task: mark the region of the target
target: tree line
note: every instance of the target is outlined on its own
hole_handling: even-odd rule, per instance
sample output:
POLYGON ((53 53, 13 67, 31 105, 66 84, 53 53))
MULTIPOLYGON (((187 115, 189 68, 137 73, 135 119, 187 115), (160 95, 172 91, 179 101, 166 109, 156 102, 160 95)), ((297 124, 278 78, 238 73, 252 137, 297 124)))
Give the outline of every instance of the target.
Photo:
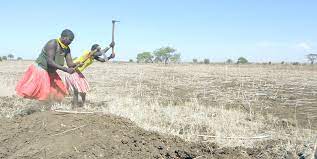
MULTIPOLYGON (((153 51, 154 52, 144 52, 137 54, 136 58, 138 63, 162 63, 167 64, 171 62, 174 63, 179 63, 181 60, 181 54, 176 52, 178 51, 174 48, 168 46, 166 47, 162 47, 153 51)), ((231 64, 235 63, 237 64, 246 64, 250 62, 244 57, 239 57, 236 62, 235 62, 231 59, 226 60, 225 63, 227 64, 231 64)), ((0 61, 7 60, 22 60, 24 59, 21 57, 14 58, 16 57, 12 54, 8 54, 7 56, 0 56, 0 61)), ((317 60, 317 54, 307 54, 306 57, 310 64, 315 64, 317 60)), ((191 63, 198 64, 196 63, 210 64, 210 60, 207 58, 203 59, 203 61, 197 61, 199 60, 194 58, 191 63)), ((298 62, 294 62, 290 64, 296 65, 301 64, 298 62)), ((133 62, 132 58, 131 60, 130 58, 129 62, 133 62)), ((284 60, 283 62, 282 60, 281 64, 285 64, 284 60)), ((270 60, 267 64, 271 64, 270 60)))
MULTIPOLYGON (((192 63, 197 64, 197 63, 204 64, 210 64, 210 59, 206 58, 202 61, 199 62, 198 59, 196 59, 196 58, 192 60, 192 63)), ((250 62, 247 60, 247 59, 243 57, 239 57, 237 61, 236 60, 236 64, 246 64, 250 62)), ((235 62, 231 59, 229 59, 224 62, 227 64, 232 64, 235 62)))
MULTIPOLYGON (((181 54, 176 52, 178 51, 177 50, 171 47, 167 46, 168 47, 162 47, 153 51, 154 52, 144 52, 137 54, 137 56, 136 58, 138 63, 162 63, 167 64, 171 62, 174 63, 179 63, 181 59, 181 54)), ((130 59, 129 61, 131 62, 134 61, 130 59)))
POLYGON ((7 56, 0 56, 0 61, 10 60, 23 60, 23 58, 21 57, 17 57, 16 59, 13 57, 16 57, 12 54, 8 54, 7 56))

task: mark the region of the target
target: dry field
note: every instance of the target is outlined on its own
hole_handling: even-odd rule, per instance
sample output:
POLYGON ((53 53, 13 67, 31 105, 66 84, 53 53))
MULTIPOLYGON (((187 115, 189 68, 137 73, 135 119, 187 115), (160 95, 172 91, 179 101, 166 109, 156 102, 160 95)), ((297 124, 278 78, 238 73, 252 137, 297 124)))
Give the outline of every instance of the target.
POLYGON ((87 97, 88 101, 84 108, 77 108, 77 112, 95 112, 95 114, 59 114, 51 110, 70 110, 70 96, 62 103, 43 103, 19 98, 14 96, 14 88, 16 83, 26 69, 32 62, 28 61, 8 61, 0 63, 0 117, 4 120, 0 120, 0 158, 32 158, 31 156, 38 158, 127 158, 249 158, 295 158, 302 156, 312 159, 317 143, 317 66, 269 65, 192 65, 188 64, 180 65, 153 65, 128 63, 124 64, 111 63, 105 64, 97 63, 85 70, 84 74, 90 83, 91 90, 87 97), (103 137, 95 138, 85 135, 87 131, 97 132, 88 135, 96 136, 106 133, 108 128, 112 130, 111 135, 119 135, 120 141, 103 137), (62 150, 55 148, 51 144, 64 145, 59 140, 71 142, 70 138, 76 141, 62 153, 54 155, 62 150), (99 149, 93 144, 97 143, 109 143, 111 151, 106 147, 99 149), (142 147, 128 143, 135 143, 134 139, 152 146, 142 147), (59 138, 46 140, 46 135, 50 134, 59 138), (79 134, 84 134, 85 142, 75 136, 79 134), (98 154, 102 152, 113 152, 111 155, 98 154), (126 126, 124 129, 114 131, 119 126, 126 126), (109 125, 108 120, 119 125, 109 125), (23 141, 33 133, 33 138, 23 141), (42 142, 32 139, 43 138, 42 142), (86 143, 81 146, 73 146, 80 143, 86 143), (8 146, 11 142, 18 146, 8 146), (46 129, 37 126, 43 124, 46 129), (130 148, 135 147, 141 148, 136 150, 130 148), (154 143, 160 142, 159 147, 154 143), (117 154, 116 149, 122 150, 117 154), (103 123, 109 126, 101 126, 103 123), (49 143, 51 147, 45 145, 49 143))

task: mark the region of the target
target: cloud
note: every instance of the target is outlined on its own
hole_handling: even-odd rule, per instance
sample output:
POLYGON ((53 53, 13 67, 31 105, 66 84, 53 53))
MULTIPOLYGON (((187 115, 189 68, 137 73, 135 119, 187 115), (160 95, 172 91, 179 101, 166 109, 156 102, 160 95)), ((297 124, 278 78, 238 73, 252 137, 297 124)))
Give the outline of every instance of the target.
POLYGON ((297 47, 303 49, 308 52, 313 50, 311 46, 309 46, 311 45, 306 42, 302 42, 298 44, 297 43, 297 47))

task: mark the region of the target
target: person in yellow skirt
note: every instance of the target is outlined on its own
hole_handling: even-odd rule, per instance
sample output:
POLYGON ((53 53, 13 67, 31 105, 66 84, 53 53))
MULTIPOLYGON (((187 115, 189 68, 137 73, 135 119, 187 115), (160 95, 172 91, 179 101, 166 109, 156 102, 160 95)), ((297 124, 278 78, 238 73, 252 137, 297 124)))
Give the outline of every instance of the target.
POLYGON ((78 58, 74 60, 74 63, 82 63, 83 65, 79 67, 77 67, 75 73, 67 75, 65 78, 66 87, 69 91, 73 93, 73 98, 72 105, 75 106, 83 106, 86 100, 86 94, 89 90, 90 88, 88 82, 82 72, 96 60, 101 62, 105 62, 115 57, 115 54, 112 54, 108 57, 105 56, 105 53, 112 47, 114 47, 115 43, 113 41, 109 46, 102 50, 99 44, 93 44, 90 51, 84 51, 83 55, 78 58), (82 100, 82 104, 78 102, 78 95, 80 95, 82 100), (101 55, 104 55, 104 57, 101 57, 101 55))

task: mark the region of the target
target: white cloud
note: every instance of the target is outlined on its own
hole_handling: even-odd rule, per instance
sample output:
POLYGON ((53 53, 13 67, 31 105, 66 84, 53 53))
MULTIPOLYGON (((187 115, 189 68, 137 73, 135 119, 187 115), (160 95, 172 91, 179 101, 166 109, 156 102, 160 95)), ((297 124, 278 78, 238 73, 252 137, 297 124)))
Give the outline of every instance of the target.
POLYGON ((310 46, 311 45, 306 42, 302 42, 298 44, 297 43, 297 47, 301 48, 308 52, 311 51, 312 51, 312 47, 310 46))

